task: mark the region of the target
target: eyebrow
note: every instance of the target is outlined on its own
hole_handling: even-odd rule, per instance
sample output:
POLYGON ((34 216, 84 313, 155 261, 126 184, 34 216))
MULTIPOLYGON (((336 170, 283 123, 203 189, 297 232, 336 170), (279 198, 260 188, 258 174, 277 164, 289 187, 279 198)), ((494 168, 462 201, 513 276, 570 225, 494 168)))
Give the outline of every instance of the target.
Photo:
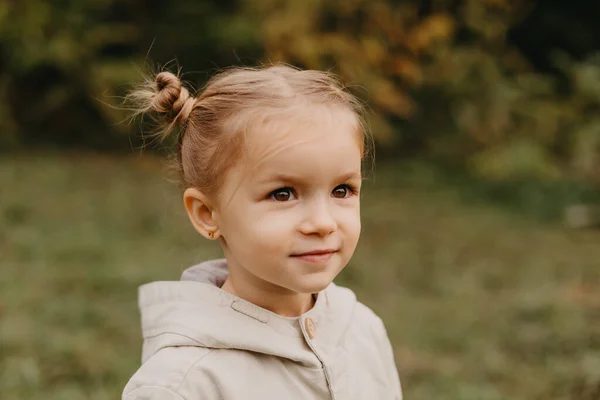
MULTIPOLYGON (((276 181, 277 182, 289 182, 295 184, 300 183, 304 180, 297 176, 287 174, 279 173, 275 173, 277 174, 271 175, 264 179, 261 179, 258 183, 262 184, 276 181)), ((362 175, 358 172, 353 171, 351 172, 343 173, 336 178, 336 180, 343 181, 347 181, 355 179, 358 180, 362 180, 362 175)))

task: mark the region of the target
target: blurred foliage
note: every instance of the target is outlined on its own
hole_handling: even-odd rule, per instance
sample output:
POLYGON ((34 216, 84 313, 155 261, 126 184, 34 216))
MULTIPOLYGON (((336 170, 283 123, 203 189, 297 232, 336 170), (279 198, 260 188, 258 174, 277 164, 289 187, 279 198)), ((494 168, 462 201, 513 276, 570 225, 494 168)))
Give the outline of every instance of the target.
POLYGON ((0 1, 0 56, 2 60, 0 72, 0 94, 3 106, 0 110, 1 145, 6 146, 20 142, 24 144, 43 143, 69 144, 77 136, 85 136, 85 142, 93 146, 99 141, 109 141, 111 132, 105 128, 108 122, 114 120, 112 110, 93 99, 102 93, 113 95, 116 86, 137 78, 126 59, 116 60, 102 53, 107 46, 127 45, 140 38, 140 29, 131 24, 105 18, 105 9, 117 2, 111 0, 83 2, 70 1, 48 2, 40 0, 24 2, 0 1))
POLYGON ((423 11, 423 2, 372 0, 338 0, 301 3, 288 0, 271 0, 258 3, 248 1, 249 11, 263 17, 260 36, 268 58, 324 69, 333 66, 348 82, 361 88, 373 111, 371 125, 377 141, 404 148, 408 154, 416 152, 466 166, 486 178, 582 179, 600 183, 600 120, 597 116, 600 105, 600 56, 592 56, 578 63, 562 53, 555 61, 569 87, 561 88, 555 75, 538 73, 506 38, 509 30, 533 9, 531 1, 487 0, 445 1, 431 2, 427 10, 423 11), (402 125, 398 120, 409 120, 402 125))
POLYGON ((581 1, 561 9, 557 2, 545 2, 545 10, 556 9, 552 27, 540 11, 542 5, 526 0, 313 0, 305 1, 285 0, 201 2, 184 1, 98 0, 79 2, 74 0, 13 2, 0 1, 0 146, 6 150, 26 146, 82 146, 109 149, 127 149, 130 141, 140 145, 140 140, 123 121, 127 115, 115 108, 130 83, 138 81, 142 70, 156 68, 147 57, 177 69, 180 63, 186 72, 199 71, 184 77, 200 86, 216 68, 236 64, 255 64, 260 61, 284 61, 307 68, 331 69, 342 77, 370 106, 369 123, 384 155, 425 157, 467 169, 486 179, 572 180, 600 185, 600 56, 592 52, 600 47, 572 25, 580 22, 564 13, 581 1), (563 53, 549 50, 543 55, 550 64, 545 69, 533 60, 535 41, 521 51, 510 38, 512 33, 522 31, 525 23, 534 26, 525 34, 537 39, 544 35, 529 33, 537 28, 556 36, 557 24, 563 31, 567 47, 563 53))
MULTIPOLYGON (((152 54, 166 63, 178 54, 194 54, 218 61, 217 46, 227 42, 228 36, 219 31, 222 15, 228 12, 228 1, 213 4, 206 2, 175 2, 171 4, 155 1, 125 0, 94 0, 82 2, 75 0, 48 1, 38 0, 19 2, 3 0, 0 4, 0 148, 15 148, 21 146, 40 146, 63 147, 81 146, 106 149, 127 148, 130 128, 122 122, 127 117, 119 108, 120 98, 133 82, 140 81, 143 70, 156 67, 144 60, 157 36, 170 43, 152 54)), ((197 66, 210 67, 210 61, 189 63, 197 66)), ((238 37, 243 41, 246 36, 241 32, 238 37)))

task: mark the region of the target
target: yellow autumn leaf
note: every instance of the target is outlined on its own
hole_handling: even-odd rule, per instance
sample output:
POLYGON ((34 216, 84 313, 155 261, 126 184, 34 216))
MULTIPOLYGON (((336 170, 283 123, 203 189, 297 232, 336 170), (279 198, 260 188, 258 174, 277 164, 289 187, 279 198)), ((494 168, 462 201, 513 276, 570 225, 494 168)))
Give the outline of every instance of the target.
POLYGON ((423 80, 423 72, 421 67, 415 59, 410 57, 404 56, 397 56, 392 59, 391 64, 391 72, 396 75, 401 77, 407 82, 413 85, 420 85, 423 80))
POLYGON ((384 110, 398 116, 407 118, 413 115, 414 111, 414 103, 407 94, 388 80, 381 78, 373 79, 368 85, 371 101, 384 110))
POLYGON ((386 50, 384 46, 378 39, 372 38, 363 38, 361 41, 361 47, 364 57, 372 64, 378 65, 383 62, 387 55, 386 50))
POLYGON ((451 16, 443 14, 435 14, 423 20, 420 24, 415 27, 407 37, 406 46, 415 53, 420 53, 428 48, 435 42, 449 40, 454 34, 456 28, 456 24, 454 20, 451 16))

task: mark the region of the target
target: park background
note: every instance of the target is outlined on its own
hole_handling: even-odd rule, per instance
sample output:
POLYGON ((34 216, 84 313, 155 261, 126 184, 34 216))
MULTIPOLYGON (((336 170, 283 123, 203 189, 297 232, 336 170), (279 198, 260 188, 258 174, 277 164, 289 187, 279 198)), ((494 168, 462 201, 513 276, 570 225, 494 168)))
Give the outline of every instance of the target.
POLYGON ((254 65, 282 61, 304 68, 327 69, 339 74, 352 91, 369 105, 369 124, 376 142, 376 168, 368 175, 363 198, 363 234, 355 257, 338 279, 386 320, 407 399, 600 400, 600 93, 600 2, 580 0, 303 0, 142 1, 138 0, 0 0, 0 398, 4 400, 115 399, 139 364, 141 340, 136 299, 138 285, 154 280, 177 279, 184 268, 220 253, 217 247, 198 236, 185 217, 178 188, 167 164, 174 143, 154 143, 137 122, 130 123, 120 100, 144 72, 168 67, 199 89, 216 70, 233 65, 254 65))

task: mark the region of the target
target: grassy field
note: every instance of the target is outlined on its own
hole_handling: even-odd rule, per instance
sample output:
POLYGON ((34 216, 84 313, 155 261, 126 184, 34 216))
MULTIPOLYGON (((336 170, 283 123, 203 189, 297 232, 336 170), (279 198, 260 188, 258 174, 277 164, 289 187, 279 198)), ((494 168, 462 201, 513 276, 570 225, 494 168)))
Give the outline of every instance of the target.
MULTIPOLYGON (((356 255, 337 281, 354 289, 361 300, 383 316, 393 343, 407 400, 480 399, 543 400, 547 399, 600 400, 600 231, 572 231, 481 202, 466 202, 461 190, 424 183, 408 169, 386 167, 379 169, 375 185, 368 183, 363 199, 363 234, 356 255)), ((176 186, 166 180, 164 161, 146 157, 112 158, 88 155, 60 156, 0 157, 0 396, 1 400, 116 399, 139 363, 141 344, 136 286, 153 280, 178 279, 180 272, 191 264, 220 255, 217 247, 198 236, 185 218, 176 186)))

